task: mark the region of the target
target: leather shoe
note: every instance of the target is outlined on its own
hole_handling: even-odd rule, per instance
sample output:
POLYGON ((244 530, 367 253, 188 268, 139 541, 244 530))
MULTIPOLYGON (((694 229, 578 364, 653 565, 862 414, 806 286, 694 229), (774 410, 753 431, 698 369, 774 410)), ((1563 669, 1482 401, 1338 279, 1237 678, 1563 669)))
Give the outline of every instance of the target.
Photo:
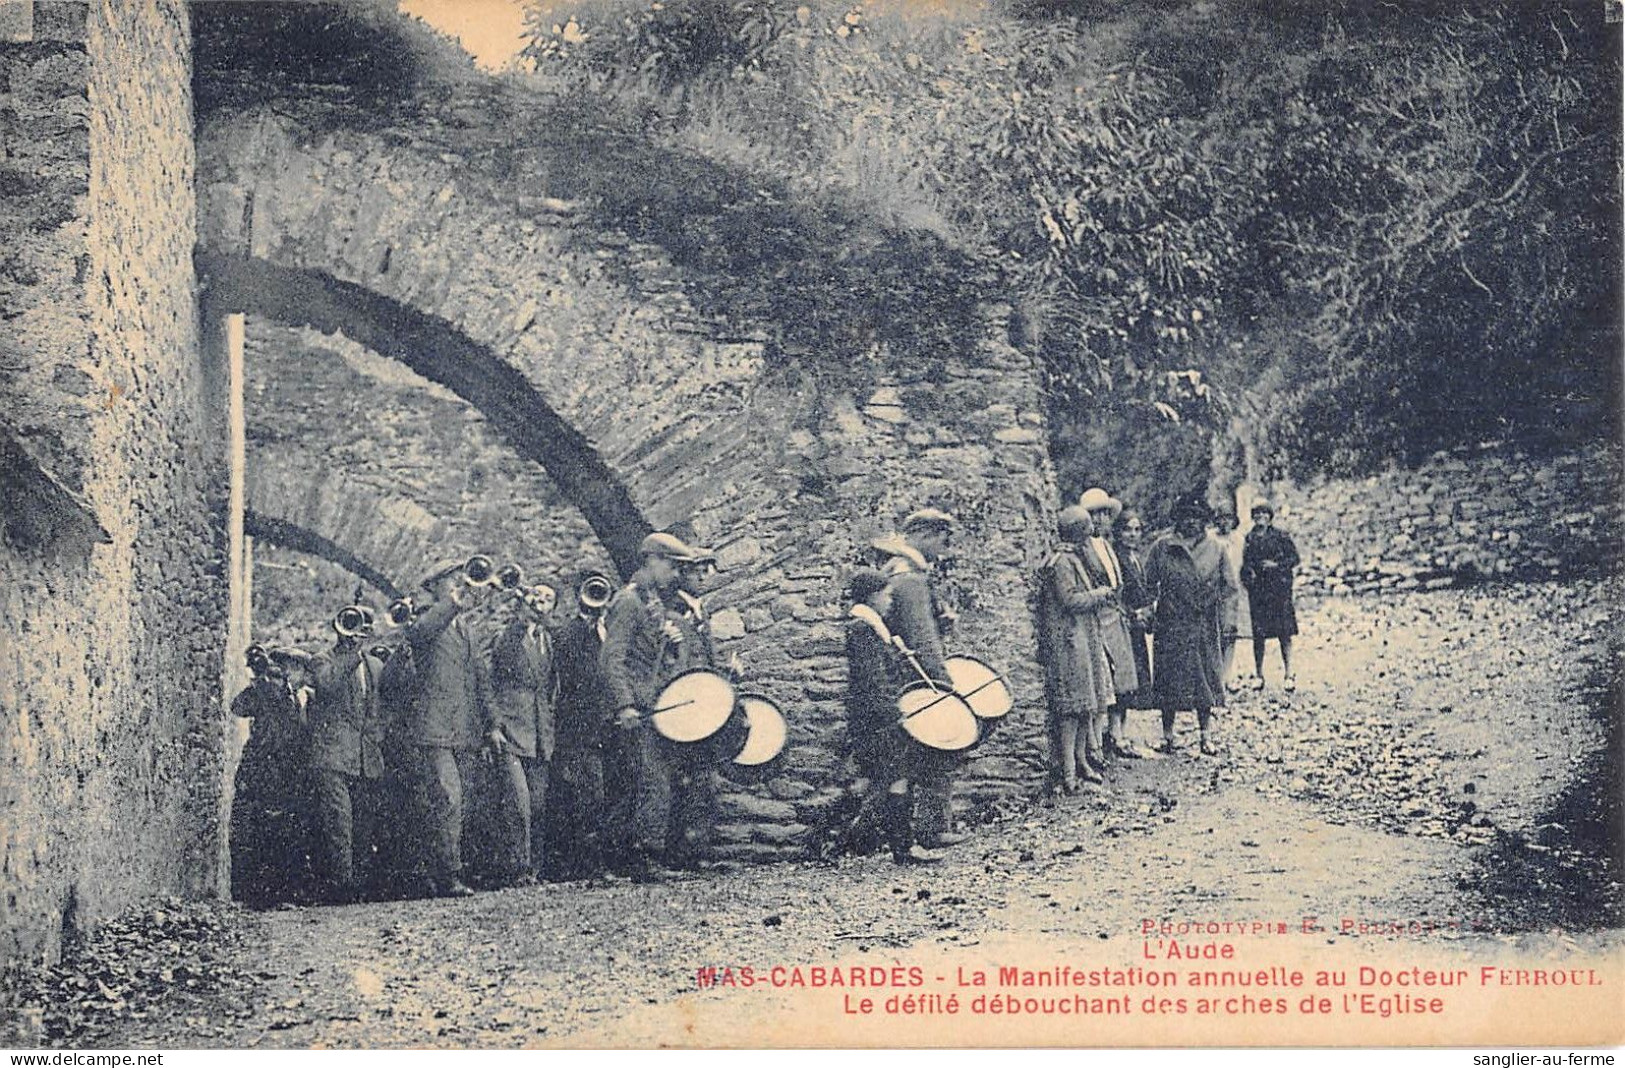
POLYGON ((914 845, 905 853, 893 853, 894 862, 900 865, 926 865, 940 862, 943 858, 927 850, 919 845, 914 845))
POLYGON ((455 875, 454 876, 437 881, 434 887, 434 896, 444 898, 458 898, 474 896, 475 891, 455 875))
POLYGON ((1129 759, 1144 759, 1144 754, 1137 749, 1132 743, 1119 743, 1116 748, 1116 755, 1122 758, 1129 759))
POLYGON ((968 841, 969 835, 949 831, 921 837, 920 844, 928 849, 942 849, 958 845, 968 841))
POLYGON ((1079 781, 1093 785, 1100 785, 1104 783, 1104 777, 1096 770, 1091 766, 1087 765, 1079 770, 1079 781))

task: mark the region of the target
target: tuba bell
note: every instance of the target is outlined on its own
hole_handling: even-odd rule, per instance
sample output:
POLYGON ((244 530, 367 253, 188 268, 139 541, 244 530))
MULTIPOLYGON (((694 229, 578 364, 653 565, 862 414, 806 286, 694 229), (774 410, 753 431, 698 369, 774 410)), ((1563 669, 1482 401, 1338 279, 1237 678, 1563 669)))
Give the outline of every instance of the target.
POLYGON ((600 573, 595 572, 586 576, 579 585, 577 591, 578 600, 584 608, 594 611, 604 608, 612 599, 614 588, 609 578, 600 573))

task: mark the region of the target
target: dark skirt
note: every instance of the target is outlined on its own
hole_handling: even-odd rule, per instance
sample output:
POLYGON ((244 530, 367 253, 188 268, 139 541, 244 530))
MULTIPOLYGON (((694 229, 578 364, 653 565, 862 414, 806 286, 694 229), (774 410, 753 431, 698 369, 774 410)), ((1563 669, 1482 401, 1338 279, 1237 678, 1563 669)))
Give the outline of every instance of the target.
POLYGON ((1291 637, 1299 633, 1290 586, 1254 587, 1250 595, 1252 630, 1252 636, 1256 639, 1291 637))

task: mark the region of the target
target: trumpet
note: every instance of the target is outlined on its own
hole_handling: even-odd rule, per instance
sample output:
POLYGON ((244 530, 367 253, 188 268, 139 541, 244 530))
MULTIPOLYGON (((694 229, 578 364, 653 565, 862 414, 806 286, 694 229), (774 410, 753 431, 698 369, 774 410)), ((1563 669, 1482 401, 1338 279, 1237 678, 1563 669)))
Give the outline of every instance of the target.
POLYGON ((374 625, 374 616, 372 610, 364 605, 350 605, 340 610, 332 622, 333 630, 342 637, 353 638, 367 636, 372 633, 374 625))
POLYGON ((417 610, 411 598, 402 598, 391 603, 387 610, 387 617, 390 623, 395 626, 404 626, 412 620, 417 610))
POLYGON ((506 591, 515 592, 519 591, 523 582, 523 570, 518 564, 508 564, 495 573, 496 583, 499 588, 506 591))
POLYGON ((578 585, 577 598, 582 607, 595 612, 605 607, 612 599, 614 588, 609 578, 600 573, 594 572, 587 575, 578 585))
POLYGON ((472 586, 490 585, 496 570, 495 565, 490 557, 482 555, 475 555, 469 559, 463 568, 463 577, 465 582, 472 586))

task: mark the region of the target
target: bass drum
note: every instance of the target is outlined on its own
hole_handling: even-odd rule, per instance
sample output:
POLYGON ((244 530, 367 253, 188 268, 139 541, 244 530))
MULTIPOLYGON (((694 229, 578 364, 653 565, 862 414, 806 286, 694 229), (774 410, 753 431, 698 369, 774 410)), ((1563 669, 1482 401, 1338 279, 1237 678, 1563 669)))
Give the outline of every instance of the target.
POLYGON ((739 749, 721 768, 723 775, 733 781, 744 783, 760 782, 778 772, 787 746, 788 726, 782 712, 771 700, 758 695, 740 695, 739 704, 747 729, 739 749))
POLYGON ((1003 676, 986 663, 969 656, 953 656, 945 659, 944 664, 955 691, 979 720, 1000 720, 1012 710, 1014 703, 1010 689, 1003 676))
POLYGON ((981 733, 977 719, 970 707, 958 694, 936 689, 922 682, 902 692, 897 699, 901 728, 917 747, 934 755, 962 753, 980 741, 981 733))
POLYGON ((726 726, 735 709, 736 697, 732 684, 723 676, 707 669, 695 669, 676 676, 660 692, 648 717, 649 726, 664 740, 679 745, 690 745, 711 739, 726 726))

